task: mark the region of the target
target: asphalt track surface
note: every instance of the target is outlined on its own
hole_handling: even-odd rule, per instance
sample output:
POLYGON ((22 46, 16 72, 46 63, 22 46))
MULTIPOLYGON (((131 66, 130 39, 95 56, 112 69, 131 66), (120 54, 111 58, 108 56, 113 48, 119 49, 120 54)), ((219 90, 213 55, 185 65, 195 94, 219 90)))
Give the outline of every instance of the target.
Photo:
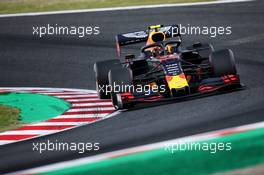
POLYGON ((213 38, 208 36, 194 35, 183 37, 184 46, 197 41, 210 42, 218 49, 228 47, 234 51, 242 81, 248 89, 231 93, 190 100, 182 102, 155 106, 129 111, 108 119, 86 126, 44 137, 13 144, 0 146, 0 173, 10 172, 52 163, 96 154, 159 141, 222 128, 260 121, 264 120, 264 46, 263 34, 264 28, 264 1, 240 3, 168 8, 146 9, 127 11, 98 12, 88 13, 26 17, 0 18, 0 86, 53 87, 95 89, 92 66, 95 61, 114 58, 116 54, 114 43, 114 35, 121 32, 138 30, 152 24, 171 24, 175 23, 188 24, 195 26, 232 26, 232 35, 213 38), (74 37, 61 37, 38 38, 32 35, 32 26, 48 25, 52 24, 84 26, 94 25, 100 27, 101 35, 82 39, 74 37), (32 142, 46 142, 48 138, 53 141, 58 140, 62 142, 100 142, 100 151, 81 154, 74 152, 45 152, 41 154, 32 151, 32 142))

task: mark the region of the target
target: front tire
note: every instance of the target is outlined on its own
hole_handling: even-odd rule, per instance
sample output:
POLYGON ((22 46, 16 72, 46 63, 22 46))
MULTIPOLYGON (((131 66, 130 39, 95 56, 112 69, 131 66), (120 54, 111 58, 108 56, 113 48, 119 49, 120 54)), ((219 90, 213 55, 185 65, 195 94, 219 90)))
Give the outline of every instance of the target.
POLYGON ((108 91, 107 87, 109 84, 108 78, 108 74, 109 70, 114 68, 117 67, 121 67, 119 60, 115 59, 111 60, 108 60, 96 62, 94 65, 94 69, 96 82, 96 88, 98 95, 100 99, 109 99, 111 98, 110 93, 107 93, 108 91))
POLYGON ((234 55, 232 51, 233 50, 227 49, 222 49, 224 50, 214 51, 209 57, 209 61, 211 65, 212 69, 212 71, 213 75, 217 77, 225 75, 235 75, 237 74, 237 70, 236 68, 234 55))
POLYGON ((131 90, 129 87, 133 86, 132 81, 132 72, 130 69, 124 68, 117 68, 115 69, 111 69, 109 72, 108 76, 109 84, 112 88, 111 96, 112 102, 115 108, 117 109, 121 109, 126 108, 127 104, 124 104, 121 97, 121 93, 128 92, 132 91, 131 90))

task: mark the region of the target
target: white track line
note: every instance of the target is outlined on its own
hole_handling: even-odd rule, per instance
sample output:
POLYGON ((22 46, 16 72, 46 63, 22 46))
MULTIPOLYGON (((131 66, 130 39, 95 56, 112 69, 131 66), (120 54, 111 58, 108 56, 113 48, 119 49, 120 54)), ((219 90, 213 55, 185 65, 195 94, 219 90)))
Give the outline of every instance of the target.
POLYGON ((112 102, 103 102, 89 103, 82 103, 78 104, 80 103, 74 103, 73 101, 72 106, 74 107, 89 106, 94 106, 99 105, 97 106, 104 105, 112 105, 112 102))
POLYGON ((91 122, 40 122, 42 123, 31 124, 34 126, 39 126, 43 125, 48 126, 54 126, 69 125, 81 125, 86 124, 91 122))
POLYGON ((35 87, 14 87, 16 88, 12 87, 3 87, 0 89, 13 90, 11 89, 15 90, 20 91, 26 90, 24 91, 29 91, 33 89, 37 89, 42 91, 41 92, 45 91, 52 92, 63 92, 68 91, 77 92, 90 93, 96 94, 97 92, 94 90, 81 89, 65 88, 51 88, 35 87))
MULTIPOLYGON (((88 93, 73 92, 41 92, 41 94, 48 95, 53 95, 58 96, 63 95, 61 96, 66 95, 68 96, 69 94, 69 96, 78 95, 87 95, 88 93), (57 95, 58 94, 60 95, 57 95)), ((92 93, 90 95, 92 96, 96 94, 92 93)))
POLYGON ((32 135, 30 134, 35 135, 44 135, 53 133, 61 131, 62 130, 16 130, 12 131, 8 131, 0 134, 3 135, 32 135))
MULTIPOLYGON (((56 95, 56 97, 61 98, 76 98, 80 97, 85 98, 86 96, 88 100, 90 97, 94 97, 98 95, 90 94, 92 95, 83 94, 81 95, 56 95)), ((50 95, 49 93, 48 95, 50 95)), ((97 97, 96 99, 98 99, 97 97)))
POLYGON ((77 114, 75 115, 62 115, 55 117, 54 118, 54 119, 59 118, 90 118, 105 117, 106 115, 110 115, 108 114, 77 114))
POLYGON ((0 145, 10 144, 11 143, 16 142, 13 140, 9 140, 11 141, 0 141, 0 145))
POLYGON ((96 108, 87 108, 75 109, 71 109, 66 112, 75 112, 90 111, 100 111, 111 110, 115 110, 115 108, 113 107, 100 107, 96 108))
POLYGON ((133 6, 123 7, 105 8, 91 9, 71 10, 58 11, 46 12, 26 13, 8 14, 4 14, 0 15, 0 18, 11 17, 33 16, 48 15, 67 14, 81 13, 94 12, 114 11, 127 10, 147 9, 155 8, 174 7, 190 6, 209 5, 215 4, 230 3, 240 2, 255 1, 253 0, 219 0, 219 1, 199 2, 191 3, 187 3, 169 4, 151 5, 133 6))
POLYGON ((70 99, 65 101, 72 102, 79 102, 88 101, 97 100, 101 100, 97 98, 87 98, 85 99, 70 99))
POLYGON ((165 148, 170 145, 173 145, 181 143, 190 143, 200 141, 204 141, 213 139, 221 137, 221 133, 232 131, 237 131, 237 132, 241 131, 250 130, 261 128, 264 128, 264 122, 260 122, 258 123, 250 124, 226 129, 209 132, 190 136, 165 141, 146 145, 129 148, 117 151, 105 153, 94 156, 77 159, 68 161, 61 162, 49 165, 39 167, 26 170, 18 171, 19 172, 9 173, 12 174, 35 174, 48 172, 57 170, 62 169, 66 167, 69 168, 86 164, 98 162, 104 160, 110 159, 114 157, 119 157, 120 155, 124 155, 131 154, 139 152, 148 151, 152 150, 165 148))

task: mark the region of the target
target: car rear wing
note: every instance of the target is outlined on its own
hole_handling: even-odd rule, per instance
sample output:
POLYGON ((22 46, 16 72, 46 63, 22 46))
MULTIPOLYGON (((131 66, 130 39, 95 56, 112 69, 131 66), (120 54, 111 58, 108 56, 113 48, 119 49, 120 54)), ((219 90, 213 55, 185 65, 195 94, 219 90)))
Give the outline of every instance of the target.
MULTIPOLYGON (((139 43, 144 42, 146 42, 148 39, 149 32, 152 28, 150 27, 149 29, 144 31, 145 30, 132 32, 122 34, 118 34, 116 37, 116 43, 117 51, 120 58, 121 55, 121 46, 122 46, 139 43)), ((179 30, 179 26, 177 25, 172 25, 168 26, 161 26, 157 28, 155 28, 157 31, 165 33, 166 39, 175 37, 180 36, 179 30)))

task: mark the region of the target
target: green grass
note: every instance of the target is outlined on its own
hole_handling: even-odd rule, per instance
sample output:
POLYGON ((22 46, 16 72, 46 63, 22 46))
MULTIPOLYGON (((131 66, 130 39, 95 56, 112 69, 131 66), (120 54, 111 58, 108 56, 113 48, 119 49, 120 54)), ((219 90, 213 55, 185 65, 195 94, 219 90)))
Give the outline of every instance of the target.
POLYGON ((67 102, 64 100, 54 97, 46 95, 27 93, 16 93, 12 92, 14 93, 4 93, 0 94, 0 104, 20 109, 20 121, 24 123, 29 123, 43 121, 58 116, 62 114, 69 109, 71 105, 67 102))
POLYGON ((0 132, 5 131, 11 129, 13 129, 21 125, 21 123, 19 121, 19 113, 20 113, 19 109, 7 106, 4 106, 0 105, 0 132))
POLYGON ((35 12, 54 11, 63 10, 86 9, 96 8, 113 7, 120 7, 125 6, 142 5, 158 4, 173 3, 183 3, 190 2, 209 1, 213 1, 211 0, 143 0, 89 0, 36 0, 1 0, 0 3, 0 14, 18 13, 27 12, 35 12))

